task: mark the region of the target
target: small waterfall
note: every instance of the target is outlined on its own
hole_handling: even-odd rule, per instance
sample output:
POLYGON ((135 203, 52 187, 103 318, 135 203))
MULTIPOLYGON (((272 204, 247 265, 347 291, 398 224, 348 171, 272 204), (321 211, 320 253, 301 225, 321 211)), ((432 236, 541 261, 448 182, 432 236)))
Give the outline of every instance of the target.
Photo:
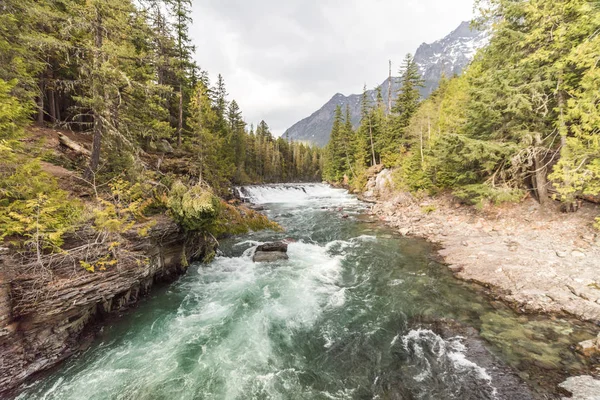
POLYGON ((351 203, 357 203, 356 199, 350 195, 343 189, 334 189, 325 184, 318 184, 289 184, 240 186, 235 188, 238 195, 242 200, 257 204, 280 203, 287 203, 296 204, 306 202, 322 201, 325 203, 334 205, 351 203))

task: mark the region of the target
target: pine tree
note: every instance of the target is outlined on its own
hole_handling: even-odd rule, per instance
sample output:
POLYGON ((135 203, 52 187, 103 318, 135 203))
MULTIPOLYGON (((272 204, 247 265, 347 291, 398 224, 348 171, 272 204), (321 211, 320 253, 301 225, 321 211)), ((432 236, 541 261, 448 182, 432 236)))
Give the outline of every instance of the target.
POLYGON ((218 117, 214 110, 212 102, 208 94, 208 88, 199 82, 196 88, 190 104, 190 128, 192 132, 192 143, 194 147, 194 153, 197 158, 197 173, 199 182, 207 182, 214 187, 221 187, 224 181, 224 177, 219 162, 219 150, 222 145, 222 139, 218 137, 214 129, 218 121, 218 117))
POLYGON ((228 107, 227 118, 231 135, 231 141, 233 150, 236 169, 235 178, 237 182, 242 182, 246 181, 245 172, 244 173, 246 158, 246 140, 245 123, 242 118, 242 114, 236 101, 232 100, 228 107))
POLYGON ((336 182, 340 182, 344 175, 345 168, 343 136, 343 120, 341 107, 338 105, 336 108, 334 120, 329 142, 326 147, 327 161, 327 168, 324 172, 326 179, 336 182))
POLYGON ((423 82, 417 66, 411 54, 407 54, 403 62, 400 73, 401 77, 401 86, 395 103, 392 108, 392 125, 390 129, 384 130, 382 149, 383 157, 386 164, 390 165, 396 160, 402 148, 406 146, 406 141, 403 140, 404 131, 409 124, 420 103, 420 95, 419 88, 423 87, 423 82))
POLYGON ((191 0, 166 0, 170 6, 172 15, 174 19, 175 38, 177 49, 177 56, 175 68, 178 87, 178 105, 177 128, 177 145, 181 147, 182 139, 182 134, 184 126, 184 89, 191 64, 190 59, 194 49, 189 36, 189 27, 192 23, 191 14, 192 4, 191 0))

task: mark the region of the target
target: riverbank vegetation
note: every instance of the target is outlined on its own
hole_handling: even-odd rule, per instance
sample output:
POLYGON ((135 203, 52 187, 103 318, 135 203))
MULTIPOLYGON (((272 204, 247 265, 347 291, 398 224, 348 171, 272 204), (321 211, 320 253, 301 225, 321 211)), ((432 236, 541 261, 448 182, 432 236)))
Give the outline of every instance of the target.
POLYGON ((0 238, 5 244, 42 260, 44 253, 59 252, 65 235, 87 226, 92 226, 103 240, 119 243, 114 237, 135 228, 142 235, 150 228, 153 215, 168 214, 185 229, 215 235, 276 226, 250 210, 228 205, 231 184, 267 182, 320 180, 321 158, 319 149, 273 137, 265 121, 248 126, 236 101, 229 100, 223 77, 219 75, 213 83, 196 62, 189 32, 191 9, 191 0, 93 1, 65 0, 56 1, 4 0, 0 6, 0 155, 0 238), (68 176, 79 184, 60 185, 57 174, 68 176), (58 133, 60 144, 51 148, 48 144, 58 133), (40 127, 37 135, 33 133, 32 125, 40 127))
POLYGON ((396 187, 407 190, 432 194, 448 190, 467 203, 517 201, 529 192, 543 205, 549 205, 553 199, 560 201, 564 211, 576 211, 580 198, 597 199, 600 194, 600 75, 600 8, 597 3, 583 0, 527 1, 490 0, 477 2, 476 7, 482 12, 474 24, 490 31, 490 44, 478 53, 474 61, 462 76, 444 79, 437 90, 426 100, 419 99, 418 88, 423 84, 411 55, 404 60, 401 72, 402 86, 389 114, 381 95, 373 105, 363 96, 361 125, 355 131, 342 110, 338 109, 326 155, 324 175, 327 180, 339 182, 345 179, 356 190, 364 188, 366 169, 378 164, 394 169, 396 187))

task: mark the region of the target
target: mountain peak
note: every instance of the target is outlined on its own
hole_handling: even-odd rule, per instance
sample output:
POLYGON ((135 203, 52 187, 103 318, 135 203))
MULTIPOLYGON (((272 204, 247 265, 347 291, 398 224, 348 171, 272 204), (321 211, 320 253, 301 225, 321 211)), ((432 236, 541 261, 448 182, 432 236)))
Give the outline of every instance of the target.
MULTIPOLYGON (((471 29, 471 22, 465 21, 445 37, 432 43, 422 43, 415 53, 414 59, 425 82, 425 86, 421 91, 422 98, 427 98, 437 87, 442 75, 449 77, 460 73, 470 63, 478 49, 486 45, 488 40, 487 33, 471 29)), ((349 107, 352 121, 354 126, 359 125, 361 112, 361 95, 356 94, 347 96, 337 92, 325 105, 308 117, 298 122, 288 129, 285 133, 291 139, 297 141, 308 141, 320 146, 325 146, 329 140, 329 136, 332 128, 336 106, 349 107)), ((400 79, 393 76, 391 88, 393 98, 400 87, 400 79)), ((387 100, 389 87, 387 77, 380 86, 383 98, 387 100)), ((369 90, 366 95, 374 102, 376 98, 376 90, 369 90)))

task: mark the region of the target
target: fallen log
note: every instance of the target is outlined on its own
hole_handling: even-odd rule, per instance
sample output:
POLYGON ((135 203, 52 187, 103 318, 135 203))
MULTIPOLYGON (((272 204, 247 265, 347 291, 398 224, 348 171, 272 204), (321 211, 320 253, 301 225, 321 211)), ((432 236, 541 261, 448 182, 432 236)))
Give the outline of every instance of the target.
POLYGON ((61 133, 59 133, 59 140, 60 144, 77 153, 88 157, 91 156, 91 152, 81 145, 71 139, 65 135, 61 133))

